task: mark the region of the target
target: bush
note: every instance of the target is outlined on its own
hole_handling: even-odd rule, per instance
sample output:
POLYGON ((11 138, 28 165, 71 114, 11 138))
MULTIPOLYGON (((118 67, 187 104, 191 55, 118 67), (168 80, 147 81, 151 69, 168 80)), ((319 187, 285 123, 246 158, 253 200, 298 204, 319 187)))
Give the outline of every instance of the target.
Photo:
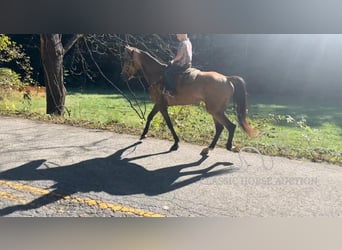
POLYGON ((15 102, 13 100, 14 97, 17 96, 17 90, 21 91, 24 86, 24 85, 20 80, 20 76, 15 72, 10 69, 6 68, 0 68, 0 110, 15 110, 16 108, 15 102))
POLYGON ((0 87, 4 89, 21 89, 23 85, 21 81, 20 80, 20 76, 15 72, 10 69, 6 68, 0 68, 0 87))

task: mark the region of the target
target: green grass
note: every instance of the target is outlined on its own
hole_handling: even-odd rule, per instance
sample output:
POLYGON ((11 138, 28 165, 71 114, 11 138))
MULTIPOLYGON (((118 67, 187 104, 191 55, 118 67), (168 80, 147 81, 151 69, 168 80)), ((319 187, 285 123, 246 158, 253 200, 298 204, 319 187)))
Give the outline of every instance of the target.
MULTIPOLYGON (((309 159, 315 161, 323 161, 342 165, 342 118, 341 103, 331 102, 318 103, 311 100, 302 100, 286 97, 273 99, 269 97, 249 97, 249 121, 262 132, 262 136, 255 139, 250 139, 238 128, 235 135, 234 142, 238 147, 251 146, 255 147, 263 154, 309 159)), ((6 106, 1 105, 5 101, 0 99, 0 108, 2 113, 12 111, 29 116, 71 124, 96 128, 109 129, 116 132, 140 135, 145 123, 133 110, 128 101, 120 95, 109 93, 108 91, 86 90, 81 92, 69 90, 66 100, 66 113, 64 119, 52 118, 45 115, 45 97, 32 96, 31 104, 23 101, 22 94, 14 94, 10 97, 6 97, 6 106)), ((208 145, 212 139, 214 132, 214 126, 211 116, 207 114, 203 105, 197 106, 186 106, 170 107, 169 112, 181 141, 191 142, 199 145, 208 145)), ((173 139, 160 114, 157 114, 151 125, 149 136, 167 139, 173 139)), ((147 116, 152 107, 152 103, 147 98, 147 94, 141 94, 138 98, 140 105, 133 105, 137 108, 140 107, 143 114, 147 116)), ((233 106, 230 106, 227 112, 229 118, 236 124, 233 106)), ((225 130, 217 146, 223 147, 227 139, 227 133, 225 130)))
POLYGON ((250 107, 251 119, 257 123, 261 131, 271 131, 259 139, 261 145, 258 147, 267 147, 266 151, 270 154, 289 156, 299 158, 307 158, 316 161, 325 161, 342 164, 342 112, 340 108, 342 105, 336 101, 315 102, 307 99, 300 100, 288 97, 271 100, 264 97, 260 98, 252 99, 250 107), (272 141, 274 146, 272 151, 272 141))

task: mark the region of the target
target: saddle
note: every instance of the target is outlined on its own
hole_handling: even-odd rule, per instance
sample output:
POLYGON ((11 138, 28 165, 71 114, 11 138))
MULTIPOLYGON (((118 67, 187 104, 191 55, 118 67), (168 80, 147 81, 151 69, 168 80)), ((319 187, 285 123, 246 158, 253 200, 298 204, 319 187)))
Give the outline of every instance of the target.
MULTIPOLYGON (((188 83, 195 80, 197 76, 200 71, 201 70, 199 70, 195 68, 190 67, 182 71, 180 71, 175 73, 174 78, 175 82, 180 82, 184 83, 188 82, 188 83)), ((165 89, 165 85, 163 83, 161 86, 161 90, 163 94, 167 93, 165 89)))

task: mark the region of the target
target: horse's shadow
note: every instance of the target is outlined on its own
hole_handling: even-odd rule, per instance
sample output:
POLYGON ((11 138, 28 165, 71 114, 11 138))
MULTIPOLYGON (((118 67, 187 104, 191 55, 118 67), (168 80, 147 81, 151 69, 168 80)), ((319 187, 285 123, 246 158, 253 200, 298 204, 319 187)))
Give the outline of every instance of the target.
POLYGON ((34 200, 27 204, 7 207, 0 210, 0 216, 4 216, 16 211, 38 208, 56 201, 62 199, 63 195, 71 195, 80 192, 105 192, 112 195, 123 195, 144 194, 149 196, 153 196, 169 192, 183 187, 201 180, 201 178, 213 176, 233 171, 233 169, 213 170, 216 166, 222 165, 229 166, 233 163, 225 162, 218 162, 204 169, 188 171, 181 171, 184 169, 198 166, 208 158, 204 155, 197 161, 154 170, 148 170, 141 166, 130 161, 139 159, 169 153, 163 152, 135 157, 126 159, 122 159, 122 154, 128 149, 137 146, 139 142, 119 150, 113 154, 105 158, 97 158, 84 161, 75 164, 50 168, 40 168, 47 160, 36 160, 15 168, 0 173, 0 179, 5 180, 23 180, 28 181, 51 180, 56 183, 51 187, 53 191, 34 200), (177 181, 179 177, 189 176, 181 181, 177 181))

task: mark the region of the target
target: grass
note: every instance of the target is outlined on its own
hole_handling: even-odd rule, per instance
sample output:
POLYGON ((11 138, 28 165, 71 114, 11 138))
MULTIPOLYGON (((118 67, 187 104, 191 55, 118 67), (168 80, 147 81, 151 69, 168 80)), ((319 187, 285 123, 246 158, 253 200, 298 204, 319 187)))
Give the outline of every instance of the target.
POLYGON ((321 103, 306 99, 300 100, 287 97, 285 98, 278 98, 276 101, 272 100, 265 102, 266 98, 262 98, 254 99, 250 109, 252 114, 252 119, 259 123, 259 128, 263 131, 269 131, 264 138, 260 138, 260 143, 267 148, 268 154, 290 156, 298 158, 307 158, 316 161, 326 161, 341 164, 342 140, 342 118, 341 103, 337 103, 337 101, 333 101, 321 103), (275 145, 273 148, 275 152, 271 152, 270 144, 272 140, 275 145))
MULTIPOLYGON (((262 132, 262 136, 255 139, 250 139, 238 128, 235 135, 234 144, 240 147, 249 146, 256 147, 262 154, 282 156, 293 158, 303 158, 315 161, 323 161, 342 165, 342 117, 341 104, 334 102, 317 103, 310 100, 300 100, 288 97, 272 99, 268 97, 253 97, 249 96, 249 121, 262 132)), ((140 135, 145 123, 133 110, 129 103, 120 95, 111 93, 107 91, 91 90, 85 90, 81 91, 69 90, 66 100, 66 113, 64 118, 52 118, 45 115, 45 96, 32 93, 31 102, 24 101, 21 93, 7 93, 5 98, 0 99, 0 112, 8 114, 14 113, 45 120, 95 128, 109 129, 116 132, 140 135)), ((169 112, 177 133, 182 141, 203 145, 208 145, 212 139, 214 132, 214 127, 211 116, 206 113, 204 105, 197 106, 186 106, 170 107, 169 112)), ((167 139, 173 139, 160 114, 156 115, 151 125, 149 136, 167 139)), ((141 112, 146 118, 153 105, 147 98, 147 94, 142 94, 136 99, 140 102, 141 112)), ((236 123, 233 105, 226 112, 231 120, 236 123)), ((218 145, 223 147, 226 143, 227 135, 226 130, 222 135, 218 145)), ((5 96, 1 91, 0 95, 5 96)))
POLYGON ((130 126, 135 126, 141 123, 138 118, 136 113, 132 112, 132 109, 128 103, 124 98, 119 95, 115 95, 107 93, 94 93, 90 92, 86 93, 71 92, 66 100, 66 106, 69 111, 69 118, 79 120, 86 120, 103 124, 121 123, 130 126))

